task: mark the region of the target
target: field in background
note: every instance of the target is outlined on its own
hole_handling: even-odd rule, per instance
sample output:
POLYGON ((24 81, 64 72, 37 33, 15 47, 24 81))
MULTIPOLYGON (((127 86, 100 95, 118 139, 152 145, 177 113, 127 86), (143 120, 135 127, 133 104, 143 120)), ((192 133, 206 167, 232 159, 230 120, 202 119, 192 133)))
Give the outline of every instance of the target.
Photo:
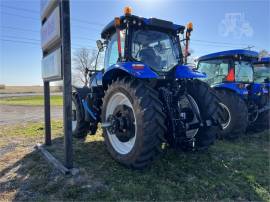
MULTIPOLYGON (((124 168, 112 159, 106 150, 100 130, 95 136, 89 136, 84 140, 74 139, 74 156, 75 166, 80 168, 79 175, 65 177, 47 163, 39 152, 33 149, 35 142, 43 142, 44 126, 40 123, 31 123, 24 125, 0 127, 0 201, 11 200, 31 200, 35 201, 60 200, 73 200, 77 201, 86 200, 111 201, 151 201, 155 200, 162 201, 184 200, 207 201, 231 200, 244 201, 270 201, 269 148, 269 142, 270 134, 266 131, 261 133, 245 135, 240 139, 233 142, 227 141, 219 141, 206 152, 186 153, 165 148, 163 155, 148 168, 142 171, 136 171, 124 168)), ((52 122, 53 145, 47 149, 63 161, 63 153, 62 122, 52 122)))
MULTIPOLYGON (((43 106, 44 104, 44 97, 42 96, 26 96, 24 97, 20 97, 2 98, 0 100, 0 105, 14 105, 21 106, 19 105, 34 106, 43 106)), ((52 95, 50 100, 52 106, 59 106, 63 105, 63 101, 62 96, 58 95, 52 95)))
MULTIPOLYGON (((5 86, 4 89, 0 88, 0 94, 8 94, 12 93, 16 94, 25 93, 43 93, 43 86, 5 86)), ((60 92, 60 91, 59 87, 55 86, 51 86, 50 88, 51 92, 60 92)))

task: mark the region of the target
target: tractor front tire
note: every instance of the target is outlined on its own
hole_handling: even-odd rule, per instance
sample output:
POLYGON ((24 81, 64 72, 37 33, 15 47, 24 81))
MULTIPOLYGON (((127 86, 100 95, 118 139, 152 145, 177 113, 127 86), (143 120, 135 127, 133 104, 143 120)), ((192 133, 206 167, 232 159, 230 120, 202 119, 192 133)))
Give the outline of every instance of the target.
POLYGON ((223 109, 223 113, 227 115, 228 119, 223 121, 222 126, 223 130, 219 133, 219 138, 230 139, 235 139, 239 137, 246 132, 246 131, 248 124, 248 110, 246 104, 242 98, 235 93, 234 92, 223 89, 216 89, 216 90, 221 101, 220 105, 223 109))
POLYGON ((79 97, 78 93, 74 92, 72 95, 72 133, 73 137, 78 138, 84 138, 87 136, 89 129, 89 127, 90 123, 85 121, 84 118, 84 110, 82 106, 81 101, 79 97))
POLYGON ((260 114, 259 115, 256 121, 254 122, 256 123, 251 124, 249 128, 251 129, 249 130, 256 132, 260 132, 264 130, 269 130, 270 128, 270 110, 266 110, 268 111, 265 111, 260 114))
POLYGON ((218 126, 218 122, 222 119, 222 115, 220 106, 219 105, 219 100, 216 94, 212 88, 206 83, 199 80, 190 80, 187 84, 187 90, 188 94, 190 94, 196 102, 198 106, 200 113, 201 118, 204 123, 208 120, 212 121, 214 124, 210 126, 206 126, 200 127, 195 137, 196 138, 195 145, 196 149, 201 150, 207 149, 209 146, 213 144, 215 140, 217 135, 220 131, 220 127, 218 126))
POLYGON ((126 129, 131 135, 126 141, 122 140, 117 136, 118 132, 112 133, 109 128, 104 128, 103 133, 107 149, 113 158, 122 164, 130 168, 141 169, 145 167, 160 153, 162 141, 166 130, 165 121, 166 116, 162 111, 162 103, 160 102, 158 93, 148 85, 140 81, 127 77, 112 82, 112 84, 108 86, 103 99, 102 116, 102 123, 108 122, 108 119, 111 114, 117 114, 117 109, 126 108, 130 115, 128 116, 133 124, 133 125, 126 129))

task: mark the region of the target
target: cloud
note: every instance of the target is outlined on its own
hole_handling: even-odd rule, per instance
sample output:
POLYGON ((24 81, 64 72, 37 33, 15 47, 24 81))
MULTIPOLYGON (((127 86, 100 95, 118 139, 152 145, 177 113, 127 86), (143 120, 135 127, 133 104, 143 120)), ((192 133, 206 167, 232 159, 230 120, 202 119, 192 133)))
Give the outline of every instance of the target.
POLYGON ((251 25, 245 18, 245 17, 244 13, 227 13, 226 12, 225 17, 220 23, 218 28, 219 30, 219 34, 224 37, 226 37, 233 36, 234 38, 251 37, 253 36, 254 32, 254 31, 251 25))

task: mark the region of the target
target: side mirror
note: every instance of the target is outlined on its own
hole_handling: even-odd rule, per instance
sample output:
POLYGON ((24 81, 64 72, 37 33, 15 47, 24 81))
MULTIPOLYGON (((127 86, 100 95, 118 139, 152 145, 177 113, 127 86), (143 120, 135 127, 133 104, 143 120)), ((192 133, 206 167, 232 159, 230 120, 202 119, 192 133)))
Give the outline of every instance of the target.
POLYGON ((96 43, 99 51, 101 52, 105 51, 104 50, 103 42, 101 40, 97 40, 96 43))

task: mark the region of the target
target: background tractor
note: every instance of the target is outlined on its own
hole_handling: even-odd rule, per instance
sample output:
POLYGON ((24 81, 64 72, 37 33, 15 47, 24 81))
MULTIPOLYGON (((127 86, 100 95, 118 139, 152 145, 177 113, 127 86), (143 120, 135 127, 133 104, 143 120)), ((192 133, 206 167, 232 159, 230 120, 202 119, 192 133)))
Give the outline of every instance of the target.
POLYGON ((214 88, 218 94, 222 102, 220 104, 223 108, 225 119, 222 125, 223 131, 220 133, 221 137, 231 138, 235 138, 246 132, 247 127, 257 123, 262 120, 259 118, 263 112, 269 110, 268 91, 263 83, 254 83, 254 70, 252 62, 258 59, 258 53, 253 51, 243 50, 230 50, 228 51, 219 52, 203 56, 198 59, 197 70, 206 74, 207 74, 207 78, 202 78, 202 80, 206 82, 214 88))
MULTIPOLYGON (((257 61, 255 61, 253 62, 254 72, 254 84, 256 85, 257 89, 261 89, 260 86, 264 86, 268 92, 268 96, 264 96, 266 100, 262 100, 261 103, 261 108, 269 106, 270 98, 270 57, 263 57, 265 58, 261 58, 257 61), (269 103, 267 104, 269 105, 265 105, 265 102, 269 103)), ((268 107, 268 110, 264 110, 260 115, 258 118, 258 119, 254 124, 253 128, 255 128, 257 130, 265 129, 269 129, 270 127, 270 111, 268 107)))
POLYGON ((161 150, 161 145, 165 142, 174 147, 185 149, 201 149, 209 147, 214 141, 219 128, 221 112, 218 98, 208 84, 196 79, 205 77, 205 75, 194 70, 184 64, 188 55, 188 44, 193 25, 189 23, 185 32, 185 27, 171 22, 154 18, 143 18, 131 14, 131 9, 126 7, 124 16, 117 17, 106 26, 101 33, 102 40, 96 41, 99 51, 106 49, 103 70, 90 70, 90 80, 89 87, 77 88, 73 93, 73 135, 80 138, 85 137, 88 132, 95 134, 100 121, 106 146, 111 156, 119 162, 131 168, 144 168, 161 150), (185 55, 182 54, 181 41, 185 41, 185 55))

